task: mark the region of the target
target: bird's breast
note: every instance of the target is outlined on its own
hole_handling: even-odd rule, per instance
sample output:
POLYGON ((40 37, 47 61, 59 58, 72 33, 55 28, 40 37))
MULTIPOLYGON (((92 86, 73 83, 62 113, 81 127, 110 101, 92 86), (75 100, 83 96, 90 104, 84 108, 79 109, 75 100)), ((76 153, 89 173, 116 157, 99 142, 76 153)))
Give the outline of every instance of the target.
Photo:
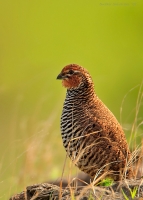
POLYGON ((95 130, 96 129, 96 125, 92 115, 88 106, 83 106, 80 101, 74 102, 65 100, 65 102, 63 108, 61 119, 61 131, 63 143, 64 146, 69 155, 73 157, 73 155, 70 155, 74 152, 78 153, 79 149, 84 145, 85 135, 93 131, 93 126, 95 130))

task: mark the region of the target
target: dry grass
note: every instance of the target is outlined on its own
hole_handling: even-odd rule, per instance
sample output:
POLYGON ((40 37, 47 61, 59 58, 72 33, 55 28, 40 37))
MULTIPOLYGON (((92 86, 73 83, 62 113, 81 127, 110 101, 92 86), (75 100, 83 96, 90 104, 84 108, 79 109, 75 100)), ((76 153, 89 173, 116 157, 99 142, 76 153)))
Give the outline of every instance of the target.
POLYGON ((40 101, 36 107, 37 108, 33 114, 33 116, 20 118, 19 117, 18 109, 19 111, 19 106, 16 102, 17 110, 15 106, 12 116, 16 116, 11 119, 11 124, 10 131, 11 135, 8 141, 9 143, 6 148, 3 149, 3 156, 1 160, 0 171, 0 188, 1 186, 0 195, 0 199, 9 199, 10 195, 16 193, 16 192, 24 189, 28 185, 38 182, 42 182, 47 180, 52 179, 60 175, 62 167, 62 162, 59 160, 64 160, 64 156, 61 149, 60 152, 57 147, 61 146, 62 142, 61 137, 57 128, 53 126, 53 125, 58 117, 59 121, 58 103, 54 108, 50 114, 48 119, 39 121, 37 117, 39 115, 39 111, 42 107, 43 101, 40 101), (57 154, 57 158, 53 157, 53 154, 57 154), (20 138, 15 140, 15 137, 20 138), (61 153, 61 157, 58 157, 60 154, 61 153), (55 135, 53 137, 51 133, 55 135))
MULTIPOLYGON (((68 186, 71 191, 72 196, 73 194, 72 184, 76 179, 76 175, 73 179, 73 174, 77 174, 78 170, 74 165, 79 160, 74 160, 74 164, 66 157, 64 162, 64 148, 61 149, 62 144, 61 137, 59 133, 59 129, 56 128, 52 125, 55 124, 56 119, 59 120, 60 112, 61 111, 57 112, 59 104, 57 105, 50 115, 48 119, 46 120, 39 121, 36 116, 38 115, 43 103, 43 99, 38 103, 37 108, 33 114, 30 118, 25 118, 19 119, 18 108, 19 110, 19 104, 15 104, 14 112, 13 114, 14 118, 11 119, 11 125, 10 130, 13 136, 10 136, 11 143, 9 145, 16 147, 10 152, 8 148, 4 148, 3 156, 1 159, 0 171, 1 175, 0 184, 2 193, 0 193, 0 199, 7 199, 13 194, 19 191, 24 189, 26 186, 34 183, 41 182, 61 176, 61 189, 63 177, 68 177, 68 186), (20 133, 19 139, 15 140, 15 133, 20 133), (7 162, 5 158, 9 154, 12 159, 9 159, 7 162), (22 139, 20 139, 22 135, 26 136, 22 139), (50 135, 54 133, 55 132, 54 136, 50 135)), ((132 153, 132 158, 128 164, 127 167, 131 165, 136 166, 136 176, 143 174, 143 140, 140 144, 136 142, 135 138, 141 137, 139 130, 143 123, 141 120, 138 124, 138 115, 140 107, 142 104, 142 99, 143 95, 142 88, 142 84, 141 84, 138 95, 137 101, 135 118, 131 130, 131 136, 129 141, 131 145, 134 150, 132 153)), ((93 181, 84 188, 83 193, 90 188, 94 190, 95 186, 101 178, 108 174, 104 173, 100 178, 98 173, 93 181)), ((121 109, 121 116, 125 99, 124 97, 121 109)), ((101 193, 103 192, 99 189, 98 189, 101 193)))

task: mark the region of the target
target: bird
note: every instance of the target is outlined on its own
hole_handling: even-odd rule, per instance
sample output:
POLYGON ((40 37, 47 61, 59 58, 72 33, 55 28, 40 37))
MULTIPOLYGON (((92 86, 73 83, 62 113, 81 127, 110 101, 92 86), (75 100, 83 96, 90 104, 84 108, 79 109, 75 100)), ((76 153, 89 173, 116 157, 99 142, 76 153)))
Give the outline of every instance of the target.
POLYGON ((103 176, 108 177, 116 181, 124 179, 131 179, 135 176, 132 167, 130 166, 131 160, 131 153, 123 130, 121 126, 114 115, 100 99, 97 95, 94 89, 94 84, 91 76, 87 70, 81 66, 77 64, 69 64, 65 66, 57 77, 57 79, 62 80, 62 85, 67 89, 66 96, 63 107, 61 118, 61 132, 63 144, 68 155, 74 164, 82 171, 89 175, 93 180, 98 177, 103 176))

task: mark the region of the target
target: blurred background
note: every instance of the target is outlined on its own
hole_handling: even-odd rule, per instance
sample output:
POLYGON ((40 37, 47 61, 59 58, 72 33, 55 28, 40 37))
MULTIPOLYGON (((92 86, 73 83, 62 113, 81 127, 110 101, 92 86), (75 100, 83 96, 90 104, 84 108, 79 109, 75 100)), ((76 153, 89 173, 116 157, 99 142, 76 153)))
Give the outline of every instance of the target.
MULTIPOLYGON (((42 182, 60 177, 62 173, 66 154, 62 144, 60 132, 60 117, 65 96, 66 90, 62 87, 61 82, 55 79, 64 66, 70 63, 77 63, 88 69, 92 76, 94 81, 96 93, 115 115, 122 125, 124 129, 131 148, 134 148, 132 141, 140 145, 143 133, 142 120, 143 122, 143 103, 142 99, 143 91, 142 87, 143 75, 143 2, 138 0, 120 0, 116 1, 109 0, 85 1, 87 0, 70 1, 64 0, 58 1, 40 0, 16 0, 10 1, 0 1, 0 199, 8 199, 12 194, 20 192, 28 185, 42 182)), ((68 175, 70 166, 67 162, 64 172, 64 176, 68 175)), ((71 171, 75 172, 74 166, 71 171)))

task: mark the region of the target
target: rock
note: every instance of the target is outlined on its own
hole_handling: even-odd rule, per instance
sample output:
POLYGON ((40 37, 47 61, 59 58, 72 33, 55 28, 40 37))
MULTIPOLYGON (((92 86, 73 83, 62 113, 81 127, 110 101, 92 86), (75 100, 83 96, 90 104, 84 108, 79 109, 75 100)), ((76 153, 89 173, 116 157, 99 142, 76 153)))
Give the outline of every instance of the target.
POLYGON ((29 186, 25 189, 27 190, 22 192, 11 197, 10 200, 59 200, 57 199, 66 200, 71 200, 74 195, 74 199, 83 200, 93 199, 111 200, 116 199, 121 200, 125 199, 125 195, 129 200, 133 199, 136 200, 143 200, 143 180, 141 179, 139 180, 126 180, 114 183, 112 186, 108 187, 97 186, 93 186, 92 184, 87 185, 87 186, 75 188, 71 187, 70 188, 68 187, 64 189, 59 187, 58 186, 47 183, 37 184, 30 186, 29 186), (134 197, 132 196, 133 190, 136 191, 134 197))

